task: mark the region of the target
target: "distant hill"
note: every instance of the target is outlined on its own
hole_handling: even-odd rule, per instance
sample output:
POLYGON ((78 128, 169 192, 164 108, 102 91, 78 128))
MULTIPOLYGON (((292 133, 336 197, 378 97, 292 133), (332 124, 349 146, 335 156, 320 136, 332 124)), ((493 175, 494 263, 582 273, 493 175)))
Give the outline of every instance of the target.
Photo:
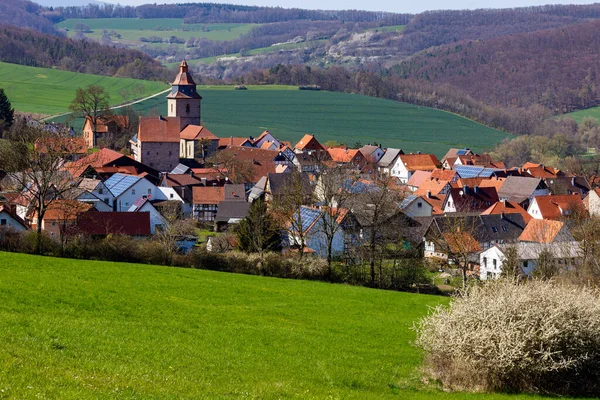
POLYGON ((51 21, 41 15, 44 11, 40 5, 27 0, 0 0, 0 24, 7 24, 36 30, 40 32, 54 34, 60 34, 54 27, 51 21))
POLYGON ((462 41, 423 52, 393 68, 394 72, 404 78, 414 78, 428 81, 438 85, 449 84, 464 91, 474 98, 495 106, 512 107, 527 107, 538 103, 557 113, 561 113, 594 106, 600 104, 600 34, 600 20, 570 26, 517 35, 510 35, 479 41, 462 41))

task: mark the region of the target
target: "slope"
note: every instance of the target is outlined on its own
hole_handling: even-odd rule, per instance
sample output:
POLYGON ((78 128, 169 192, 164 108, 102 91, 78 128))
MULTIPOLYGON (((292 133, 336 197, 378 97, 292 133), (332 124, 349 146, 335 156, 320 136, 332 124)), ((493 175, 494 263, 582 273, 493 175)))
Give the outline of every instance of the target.
POLYGON ((102 86, 109 92, 112 104, 118 104, 131 99, 144 97, 168 88, 165 83, 126 78, 118 78, 33 67, 4 63, 0 62, 0 88, 4 88, 6 93, 16 111, 44 114, 54 114, 68 111, 68 106, 74 97, 76 89, 80 87, 86 87, 93 84, 102 86))
POLYGON ((0 340, 4 344, 0 356, 0 383, 3 398, 75 398, 79 399, 140 398, 271 398, 440 399, 518 399, 526 396, 450 394, 422 385, 417 368, 422 356, 410 343, 415 338, 410 326, 432 306, 446 302, 446 298, 303 281, 296 281, 194 270, 115 263, 49 258, 0 252, 0 340))

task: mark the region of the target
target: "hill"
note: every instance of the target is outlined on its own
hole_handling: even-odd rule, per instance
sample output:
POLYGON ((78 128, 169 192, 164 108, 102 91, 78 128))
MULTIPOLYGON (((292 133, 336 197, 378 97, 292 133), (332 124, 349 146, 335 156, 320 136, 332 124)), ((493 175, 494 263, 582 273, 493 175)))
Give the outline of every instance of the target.
POLYGON ((4 89, 15 110, 25 112, 44 114, 54 114, 68 112, 68 107, 75 95, 76 89, 94 84, 104 87, 110 94, 112 104, 119 104, 132 99, 145 97, 168 88, 165 83, 126 78, 118 78, 87 74, 82 74, 59 70, 24 66, 0 62, 0 87, 4 89))
POLYGON ((527 107, 538 103, 557 113, 567 112, 600 104, 598 65, 600 61, 600 21, 596 20, 571 26, 517 35, 504 36, 481 41, 464 41, 426 51, 392 69, 403 78, 414 78, 429 81, 439 85, 448 84, 463 90, 474 98, 492 105, 507 107, 527 107))
POLYGON ((0 356, 0 381, 6 398, 176 398, 285 398, 424 399, 530 399, 542 397, 449 393, 423 386, 418 369, 422 354, 410 344, 414 337, 411 325, 432 306, 447 302, 447 298, 304 281, 297 281, 195 270, 116 263, 49 258, 0 252, 0 341, 4 344, 0 356))
MULTIPOLYGON (((306 133, 315 133, 321 142, 332 140, 352 146, 358 141, 364 144, 375 141, 387 147, 399 147, 407 151, 432 152, 442 157, 449 147, 470 147, 478 151, 488 149, 508 136, 503 133, 450 113, 394 101, 344 93, 301 91, 292 86, 249 86, 249 90, 238 91, 229 86, 220 86, 198 87, 202 97, 202 121, 218 137, 241 136, 257 136, 267 128, 281 140, 289 140, 294 144, 306 133)), ((161 96, 136 104, 132 107, 142 115, 167 115, 167 110, 165 98, 161 96)))
POLYGON ((52 34, 58 34, 58 32, 50 20, 44 17, 45 10, 39 4, 26 0, 0 0, 0 24, 7 24, 36 30, 40 32, 52 34))

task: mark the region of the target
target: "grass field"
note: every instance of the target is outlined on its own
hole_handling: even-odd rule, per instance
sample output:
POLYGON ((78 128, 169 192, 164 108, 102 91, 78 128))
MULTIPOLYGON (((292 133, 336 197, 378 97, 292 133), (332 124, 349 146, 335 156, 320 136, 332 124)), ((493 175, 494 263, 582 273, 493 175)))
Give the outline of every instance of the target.
MULTIPOLYGON (((241 136, 257 136, 266 129, 282 140, 289 140, 294 144, 306 133, 315 133, 320 141, 334 140, 352 146, 357 140, 364 144, 375 141, 387 147, 399 147, 407 151, 431 152, 442 157, 449 147, 469 147, 478 151, 490 148, 508 135, 450 113, 393 101, 343 93, 301 91, 294 87, 265 86, 251 87, 246 91, 236 91, 231 87, 198 87, 202 97, 202 118, 207 127, 218 137, 241 136)), ((166 101, 162 95, 133 106, 143 115, 167 115, 166 101)))
POLYGON ((410 344, 414 339, 412 324, 432 306, 447 302, 448 298, 375 290, 357 287, 164 267, 48 258, 0 252, 0 398, 28 399, 39 398, 79 399, 246 398, 440 399, 530 399, 534 396, 482 395, 443 392, 423 385, 418 369, 423 355, 410 344))
POLYGON ((600 107, 595 107, 587 109, 560 115, 556 118, 565 117, 569 117, 575 119, 578 123, 582 122, 584 118, 588 117, 593 118, 600 122, 600 107))
POLYGON ((86 87, 92 84, 99 85, 105 88, 110 95, 112 104, 119 104, 132 98, 131 93, 138 93, 138 97, 144 97, 169 88, 165 83, 124 78, 118 78, 70 72, 52 69, 30 67, 0 62, 0 87, 4 89, 13 107, 18 111, 46 114, 54 114, 68 111, 68 106, 74 97, 76 89, 80 87, 86 87), (128 98, 122 97, 126 92, 130 94, 128 98))
POLYGON ((116 32, 121 35, 120 39, 113 38, 113 41, 131 44, 140 44, 139 39, 143 37, 155 36, 165 38, 176 36, 187 40, 191 37, 208 39, 217 41, 232 40, 248 32, 256 24, 229 24, 225 23, 207 24, 184 24, 183 19, 175 18, 153 19, 121 18, 112 18, 108 19, 68 19, 57 24, 56 27, 69 29, 69 36, 74 36, 76 24, 83 24, 89 27, 92 32, 85 35, 97 39, 101 39, 104 30, 116 32))

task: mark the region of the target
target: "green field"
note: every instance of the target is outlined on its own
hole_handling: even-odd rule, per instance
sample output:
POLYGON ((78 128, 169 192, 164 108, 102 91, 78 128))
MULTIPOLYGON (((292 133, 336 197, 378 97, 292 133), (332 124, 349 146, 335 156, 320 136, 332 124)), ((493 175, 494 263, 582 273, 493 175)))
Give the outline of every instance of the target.
POLYGON ((456 399, 530 399, 534 396, 482 395, 443 392, 422 383, 418 370, 423 354, 410 344, 414 339, 413 322, 426 313, 429 306, 447 302, 449 298, 375 290, 358 287, 175 268, 49 258, 0 252, 0 398, 122 399, 225 398, 456 399))
MULTIPOLYGON (((198 87, 202 97, 202 118, 207 127, 218 137, 238 136, 242 137, 257 136, 266 129, 282 140, 291 141, 293 145, 306 133, 316 134, 320 141, 334 140, 352 146, 357 140, 364 144, 375 141, 386 147, 399 147, 407 151, 431 152, 442 157, 450 147, 469 147, 478 151, 491 148, 507 136, 503 133, 450 113, 394 101, 344 93, 301 91, 294 87, 265 86, 251 87, 246 91, 236 91, 231 87, 198 87), (286 89, 282 90, 269 90, 265 89, 286 89)), ((166 101, 163 95, 135 105, 134 108, 144 115, 167 115, 166 101)))
POLYGON ((76 89, 80 87, 86 87, 92 84, 99 85, 105 88, 110 95, 112 104, 119 104, 134 97, 133 93, 137 93, 136 97, 145 97, 169 88, 165 83, 125 78, 118 78, 78 73, 52 69, 30 67, 0 62, 0 87, 4 89, 15 110, 43 114, 54 114, 68 111, 68 106, 74 97, 76 89), (128 95, 127 99, 124 95, 128 95))
POLYGON ((76 24, 85 24, 91 31, 85 35, 97 39, 101 39, 104 30, 116 32, 121 35, 120 39, 113 38, 113 41, 131 44, 142 44, 138 40, 142 37, 157 36, 165 39, 174 36, 188 40, 191 37, 219 41, 232 40, 248 32, 256 24, 229 24, 225 23, 205 24, 184 24, 183 19, 175 18, 153 19, 121 18, 111 18, 107 19, 68 19, 57 24, 58 28, 68 29, 69 36, 74 36, 76 24))
POLYGON ((600 107, 595 107, 587 109, 559 115, 557 118, 564 117, 569 117, 575 119, 578 123, 582 122, 584 118, 588 117, 593 118, 600 122, 600 107))

